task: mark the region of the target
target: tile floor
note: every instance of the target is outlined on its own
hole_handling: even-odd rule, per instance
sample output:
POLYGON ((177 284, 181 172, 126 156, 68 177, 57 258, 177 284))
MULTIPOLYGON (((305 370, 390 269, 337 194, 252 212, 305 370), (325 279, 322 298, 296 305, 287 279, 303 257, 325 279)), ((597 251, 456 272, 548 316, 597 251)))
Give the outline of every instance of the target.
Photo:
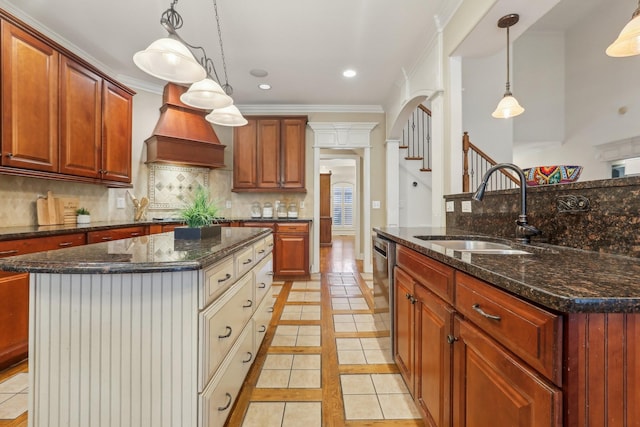
POLYGON ((28 399, 28 373, 18 373, 0 382, 0 419, 14 419, 27 411, 28 399))

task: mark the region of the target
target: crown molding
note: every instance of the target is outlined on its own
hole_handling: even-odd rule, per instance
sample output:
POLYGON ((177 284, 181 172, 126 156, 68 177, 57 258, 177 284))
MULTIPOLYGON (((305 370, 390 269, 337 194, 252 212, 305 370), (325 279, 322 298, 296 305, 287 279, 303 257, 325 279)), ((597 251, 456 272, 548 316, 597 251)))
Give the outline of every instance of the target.
POLYGON ((332 105, 278 104, 269 105, 257 104, 240 104, 236 106, 244 114, 262 114, 279 113, 283 114, 300 113, 318 113, 322 112, 333 113, 369 113, 384 114, 384 110, 381 105, 332 105))

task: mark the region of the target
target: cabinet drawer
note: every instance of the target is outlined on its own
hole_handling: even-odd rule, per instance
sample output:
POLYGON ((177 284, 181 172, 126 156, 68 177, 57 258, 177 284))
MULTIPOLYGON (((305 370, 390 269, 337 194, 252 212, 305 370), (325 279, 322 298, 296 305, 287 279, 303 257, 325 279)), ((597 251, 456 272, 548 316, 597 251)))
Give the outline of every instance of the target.
POLYGON ((271 298, 264 298, 257 308, 253 318, 254 330, 254 353, 256 355, 264 338, 272 317, 274 300, 271 298))
POLYGON ((86 238, 85 233, 75 233, 55 236, 16 240, 0 242, 0 257, 5 257, 63 248, 82 245, 86 244, 86 238))
POLYGON ((255 243, 254 246, 254 253, 256 260, 256 262, 258 262, 264 258, 267 254, 269 250, 266 245, 265 240, 266 239, 261 239, 261 240, 255 243))
POLYGON ((447 302, 453 305, 454 287, 454 269, 411 250, 398 245, 397 250, 397 264, 401 267, 420 283, 447 302))
POLYGON ((253 349, 253 327, 251 322, 242 333, 238 341, 221 367, 220 371, 200 396, 199 409, 202 411, 199 418, 203 421, 198 426, 205 427, 216 427, 223 426, 233 407, 238 394, 255 356, 253 349))
POLYGON ((253 279, 252 275, 247 275, 235 284, 232 291, 223 295, 200 315, 202 352, 199 387, 200 392, 213 376, 228 352, 254 313, 255 308, 252 285, 253 279))
POLYGON ((201 299, 200 310, 207 306, 212 302, 234 283, 235 279, 234 258, 231 256, 221 262, 205 270, 204 275, 204 281, 203 298, 201 299))
POLYGON ((253 245, 235 254, 236 273, 238 278, 241 277, 255 265, 254 254, 254 249, 253 245))
POLYGON ((261 261, 254 270, 254 282, 255 290, 254 299, 256 304, 260 304, 265 295, 267 294, 271 287, 273 279, 273 265, 272 256, 270 255, 261 261))
POLYGON ((277 232, 282 233, 309 233, 309 227, 308 223, 277 223, 277 232))
POLYGON ((489 335, 555 383, 561 385, 561 331, 562 321, 561 317, 541 309, 488 284, 458 271, 456 278, 456 309, 463 315, 482 329, 489 335))
POLYGON ((87 233, 87 239, 88 243, 95 243, 107 241, 116 240, 135 237, 141 236, 146 234, 145 227, 141 226, 137 227, 127 227, 123 228, 106 230, 98 231, 92 231, 87 233))

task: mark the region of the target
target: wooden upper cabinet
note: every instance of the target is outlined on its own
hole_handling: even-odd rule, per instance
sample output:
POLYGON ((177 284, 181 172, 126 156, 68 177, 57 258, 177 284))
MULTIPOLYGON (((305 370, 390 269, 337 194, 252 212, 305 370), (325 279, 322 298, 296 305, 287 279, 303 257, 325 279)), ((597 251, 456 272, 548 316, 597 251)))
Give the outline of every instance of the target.
POLYGON ((70 59, 62 56, 60 62, 60 173, 99 178, 100 162, 100 148, 102 107, 101 103, 102 93, 102 78, 85 67, 70 59))
POLYGON ((2 98, 2 165, 6 166, 51 172, 58 172, 58 76, 59 54, 55 49, 40 39, 6 21, 2 21, 2 66, 1 84, 2 98))
POLYGON ((108 81, 104 81, 102 99, 102 179, 112 181, 131 182, 132 144, 132 95, 121 88, 108 81))
POLYGON ((305 183, 305 131, 307 120, 306 116, 285 117, 277 116, 246 117, 249 123, 245 126, 236 128, 234 132, 234 175, 233 191, 253 191, 257 192, 278 191, 306 192, 305 183))

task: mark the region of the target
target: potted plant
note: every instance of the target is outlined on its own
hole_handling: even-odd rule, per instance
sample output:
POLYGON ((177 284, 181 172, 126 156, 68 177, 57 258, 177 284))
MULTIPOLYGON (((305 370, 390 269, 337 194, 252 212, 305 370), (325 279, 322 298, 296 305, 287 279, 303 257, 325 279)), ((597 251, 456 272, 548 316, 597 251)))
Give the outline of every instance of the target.
POLYGON ((179 212, 178 216, 186 223, 186 227, 175 227, 174 234, 175 239, 192 240, 210 238, 220 236, 221 232, 220 228, 221 226, 217 224, 219 209, 215 201, 211 200, 207 190, 203 187, 199 187, 194 194, 194 199, 179 212))
POLYGON ((82 207, 81 207, 76 210, 77 220, 77 224, 86 224, 90 223, 90 213, 86 208, 82 207))

